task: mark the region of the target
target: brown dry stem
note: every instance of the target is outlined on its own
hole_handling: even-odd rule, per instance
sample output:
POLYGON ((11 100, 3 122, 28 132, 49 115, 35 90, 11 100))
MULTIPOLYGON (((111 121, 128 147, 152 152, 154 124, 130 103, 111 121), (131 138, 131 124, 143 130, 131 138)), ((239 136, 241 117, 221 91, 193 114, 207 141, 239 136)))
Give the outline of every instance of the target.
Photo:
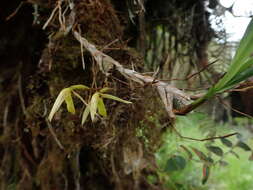
POLYGON ((84 46, 84 48, 88 50, 94 58, 99 65, 101 71, 108 76, 109 75, 109 71, 114 67, 123 75, 129 80, 134 81, 142 85, 149 84, 150 84, 156 88, 164 104, 166 110, 170 119, 174 119, 175 117, 175 113, 174 115, 173 109, 177 109, 178 108, 174 108, 173 101, 177 100, 176 101, 181 103, 183 107, 187 105, 190 100, 190 97, 182 91, 178 89, 173 86, 149 76, 144 75, 133 70, 124 68, 121 64, 109 56, 98 50, 96 47, 83 37, 82 37, 80 33, 76 31, 73 31, 73 34, 78 41, 84 46))

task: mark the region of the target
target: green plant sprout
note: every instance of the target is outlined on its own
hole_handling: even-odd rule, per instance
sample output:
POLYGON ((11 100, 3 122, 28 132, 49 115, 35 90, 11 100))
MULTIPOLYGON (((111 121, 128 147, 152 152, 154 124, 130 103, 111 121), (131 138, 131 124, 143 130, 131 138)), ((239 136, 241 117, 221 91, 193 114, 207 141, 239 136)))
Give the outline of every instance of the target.
POLYGON ((51 122, 55 114, 59 109, 63 103, 64 102, 66 103, 67 107, 67 111, 73 114, 75 114, 75 108, 72 96, 72 94, 82 101, 82 102, 86 107, 83 112, 81 124, 83 125, 87 119, 89 115, 91 116, 91 120, 94 121, 95 119, 96 114, 98 114, 106 118, 107 114, 107 113, 103 99, 105 98, 117 101, 128 104, 131 104, 132 102, 124 100, 118 97, 108 94, 104 94, 111 89, 107 87, 106 87, 94 93, 91 98, 89 102, 87 104, 85 101, 75 90, 88 90, 92 89, 87 86, 83 85, 73 85, 65 89, 61 90, 61 91, 56 99, 48 117, 49 121, 51 122))
POLYGON ((198 99, 189 105, 186 109, 181 112, 186 113, 187 113, 206 101, 207 100, 213 97, 217 94, 221 93, 227 90, 231 89, 237 85, 241 82, 247 79, 252 76, 253 76, 253 66, 252 68, 253 62, 253 19, 252 19, 247 28, 236 52, 236 53, 226 74, 211 88, 208 91, 203 97, 198 99))

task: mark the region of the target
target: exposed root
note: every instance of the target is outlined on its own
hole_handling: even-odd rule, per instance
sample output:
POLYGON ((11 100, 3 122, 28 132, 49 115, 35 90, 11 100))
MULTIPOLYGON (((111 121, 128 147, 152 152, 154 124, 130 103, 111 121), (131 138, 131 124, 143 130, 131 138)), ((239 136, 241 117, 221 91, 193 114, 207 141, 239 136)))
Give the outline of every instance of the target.
POLYGON ((64 148, 62 144, 57 137, 54 131, 53 132, 53 128, 51 124, 48 120, 47 118, 46 121, 46 122, 49 130, 52 135, 52 136, 57 144, 61 150, 64 150, 64 148))

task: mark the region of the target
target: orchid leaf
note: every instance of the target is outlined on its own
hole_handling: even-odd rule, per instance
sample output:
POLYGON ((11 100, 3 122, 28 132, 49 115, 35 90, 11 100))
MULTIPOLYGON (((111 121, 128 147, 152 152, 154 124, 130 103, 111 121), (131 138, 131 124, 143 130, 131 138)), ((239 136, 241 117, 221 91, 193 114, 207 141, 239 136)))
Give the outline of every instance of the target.
POLYGON ((99 93, 97 92, 95 93, 94 93, 91 99, 90 106, 90 112, 92 121, 94 121, 95 117, 97 111, 98 101, 100 97, 99 98, 99 93))
POLYGON ((100 90, 99 91, 100 93, 104 93, 109 91, 113 89, 112 88, 106 87, 105 87, 100 90))
POLYGON ((129 104, 133 103, 132 102, 124 100, 115 96, 108 94, 102 94, 100 95, 104 98, 110 99, 124 103, 129 104))
POLYGON ((83 125, 86 121, 90 112, 90 107, 91 106, 87 105, 82 115, 82 119, 81 124, 83 125))
POLYGON ((107 112, 102 98, 99 98, 98 101, 98 113, 103 116, 106 117, 107 116, 107 112))
POLYGON ((69 87, 69 89, 74 90, 84 90, 91 89, 87 86, 83 85, 79 84, 80 85, 73 85, 69 87))
POLYGON ((59 94, 55 101, 53 106, 51 110, 48 118, 51 123, 51 121, 52 119, 56 112, 57 112, 64 101, 65 99, 66 93, 68 93, 68 89, 66 88, 62 90, 59 94))
POLYGON ((75 114, 75 109, 72 96, 71 91, 71 89, 67 88, 65 94, 64 98, 65 100, 65 104, 66 102, 68 112, 71 112, 69 113, 75 114))

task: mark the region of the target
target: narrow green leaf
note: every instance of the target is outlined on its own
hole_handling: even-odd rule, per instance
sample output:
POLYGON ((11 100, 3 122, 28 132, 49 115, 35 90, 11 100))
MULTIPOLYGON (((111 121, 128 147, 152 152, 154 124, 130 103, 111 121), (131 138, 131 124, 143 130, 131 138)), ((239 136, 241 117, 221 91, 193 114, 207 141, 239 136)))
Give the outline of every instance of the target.
POLYGON ((197 105, 212 97, 216 94, 232 88, 237 84, 242 81, 253 75, 253 69, 249 68, 253 65, 253 60, 252 56, 253 50, 253 19, 251 19, 251 21, 248 26, 246 31, 238 47, 235 55, 227 72, 224 76, 224 77, 219 80, 214 87, 210 88, 208 92, 201 98, 193 102, 192 105, 197 105))
POLYGON ((223 152, 222 149, 216 146, 207 146, 206 148, 210 151, 218 156, 223 156, 223 152))
POLYGON ((106 117, 107 116, 107 112, 102 98, 99 98, 98 101, 98 113, 103 116, 106 117))
MULTIPOLYGON (((235 76, 231 82, 231 85, 235 84, 239 84, 238 83, 245 80, 253 75, 253 67, 251 67, 247 69, 235 76)), ((252 65, 253 65, 253 59, 250 60, 252 65)))
POLYGON ((104 93, 109 91, 113 89, 112 88, 106 87, 103 88, 98 92, 103 93, 104 93))
POLYGON ((252 42, 253 38, 253 19, 252 19, 247 28, 241 41, 240 42, 239 46, 237 49, 236 53, 228 70, 226 75, 215 85, 216 89, 220 89, 236 75, 246 69, 248 65, 245 68, 246 62, 246 60, 250 57, 253 52, 253 46, 252 42))
POLYGON ((239 141, 236 145, 236 146, 241 148, 246 151, 251 151, 251 149, 248 145, 241 141, 239 141))
POLYGON ((228 147, 232 147, 233 145, 233 143, 227 139, 226 138, 222 138, 220 139, 222 143, 223 144, 228 147))
POLYGON ((97 93, 94 93, 91 99, 90 106, 90 112, 92 121, 94 121, 97 110, 98 103, 99 97, 99 93, 95 92, 97 93))
POLYGON ((51 110, 48 118, 51 123, 51 121, 52 119, 56 112, 57 112, 64 101, 66 92, 67 92, 67 89, 63 89, 59 94, 55 101, 53 106, 51 110))
POLYGON ((242 65, 239 71, 237 72, 240 73, 242 72, 245 71, 252 66, 252 61, 253 59, 251 54, 250 57, 248 57, 242 64, 242 60, 241 63, 242 65))
POLYGON ((77 91, 76 93, 73 89, 72 92, 76 97, 82 101, 84 105, 88 105, 87 104, 83 98, 81 97, 82 96, 77 93, 77 91))
POLYGON ((171 172, 181 170, 185 168, 186 164, 186 160, 181 156, 173 156, 169 159, 168 159, 165 167, 165 171, 167 172, 171 172))
MULTIPOLYGON (((239 83, 243 81, 252 76, 253 76, 253 67, 249 68, 248 68, 240 72, 239 72, 229 81, 222 87, 219 90, 219 92, 226 91, 224 90, 230 89, 239 83)), ((253 64, 253 59, 252 58, 248 61, 252 66, 253 64)))
POLYGON ((87 86, 83 85, 79 84, 80 85, 73 85, 69 87, 69 89, 74 90, 84 90, 91 89, 87 86))
POLYGON ((124 103, 129 104, 133 103, 132 102, 124 100, 115 96, 108 94, 102 94, 100 95, 104 98, 110 99, 124 103))
POLYGON ((205 184, 207 181, 210 175, 210 167, 208 165, 204 164, 202 170, 203 173, 202 184, 205 184))
POLYGON ((233 59, 234 59, 234 62, 236 62, 240 60, 245 59, 251 55, 253 50, 253 46, 252 42, 253 36, 253 20, 252 18, 250 23, 249 23, 245 32, 242 39, 241 40, 238 48, 237 49, 236 53, 233 59))
POLYGON ((90 112, 90 107, 91 106, 87 105, 82 115, 82 120, 81 124, 83 125, 85 123, 90 112))
POLYGON ((65 97, 64 97, 66 105, 67 105, 67 109, 68 111, 69 112, 73 114, 75 114, 75 109, 72 96, 71 91, 69 88, 67 89, 66 90, 65 97))

